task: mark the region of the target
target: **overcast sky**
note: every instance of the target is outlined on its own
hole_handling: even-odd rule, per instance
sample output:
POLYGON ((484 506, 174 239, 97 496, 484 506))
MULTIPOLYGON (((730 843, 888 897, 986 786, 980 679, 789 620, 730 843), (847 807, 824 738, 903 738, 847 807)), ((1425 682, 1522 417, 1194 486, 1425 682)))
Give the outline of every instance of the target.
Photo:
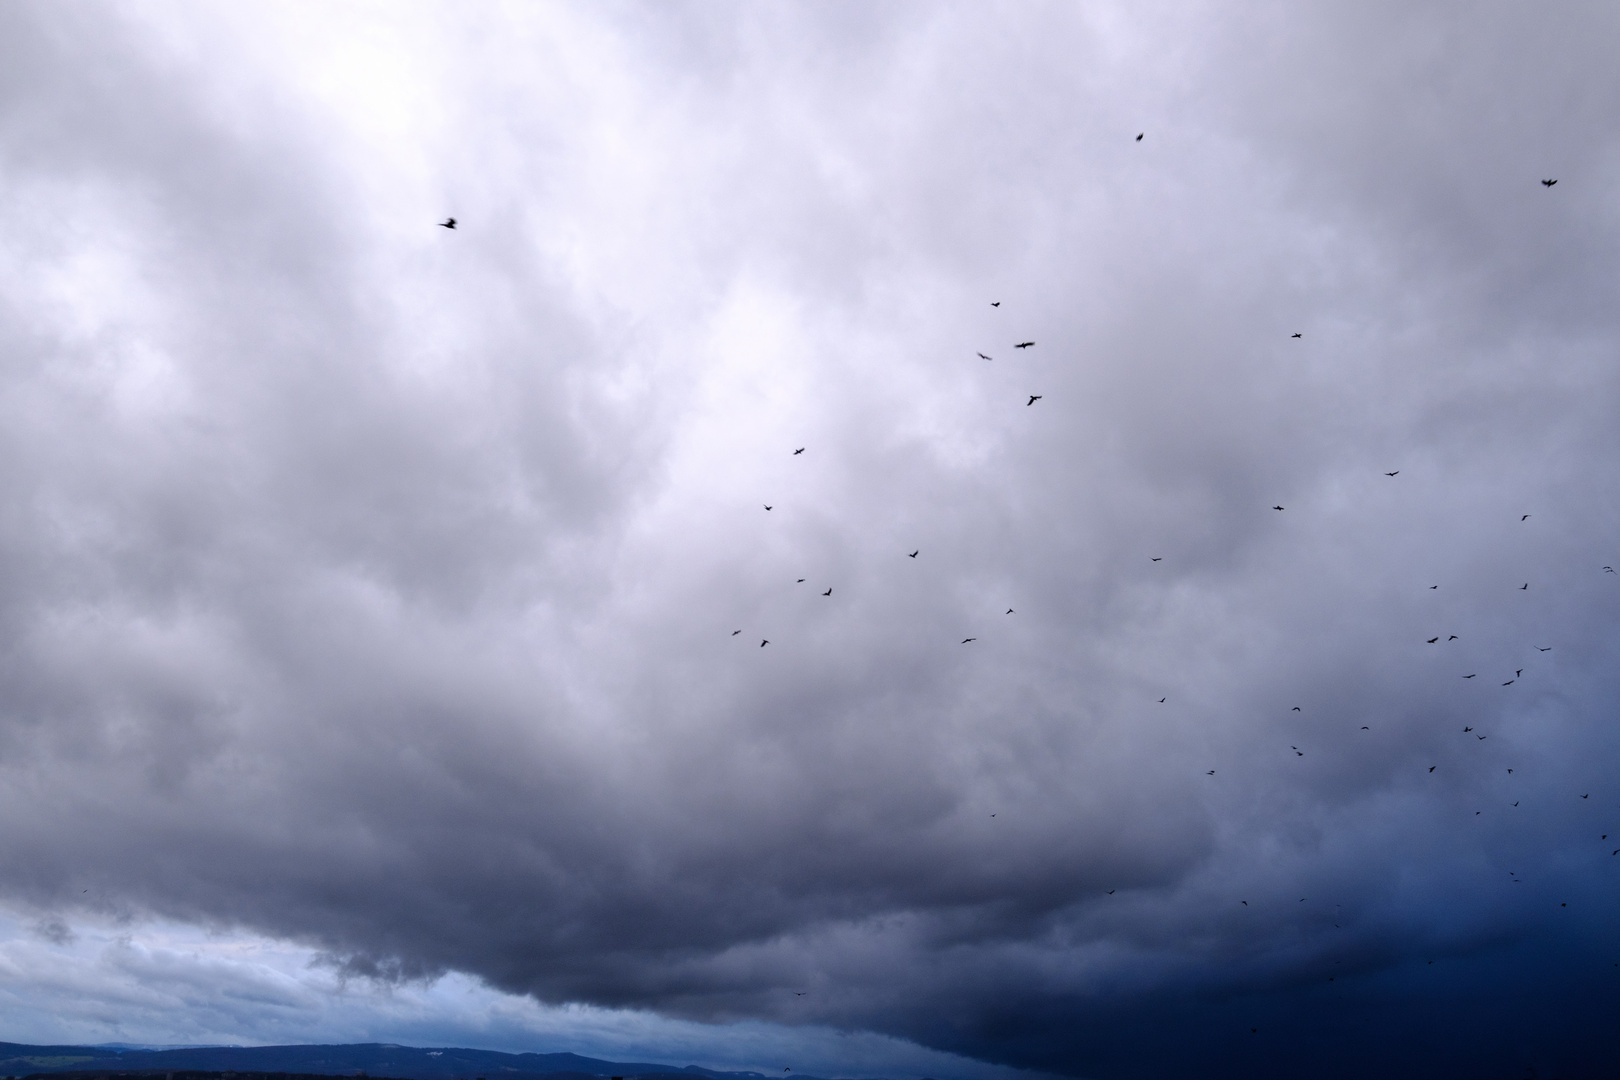
POLYGON ((16 1041, 435 1041, 869 1075, 1008 1076, 1007 1066, 1094 1077, 1424 1075, 1595 1075, 1613 1066, 1620 960, 1620 556, 1620 10, 1609 4, 1147 4, 9 4, 0 8, 0 993, 0 1038, 16 1041))

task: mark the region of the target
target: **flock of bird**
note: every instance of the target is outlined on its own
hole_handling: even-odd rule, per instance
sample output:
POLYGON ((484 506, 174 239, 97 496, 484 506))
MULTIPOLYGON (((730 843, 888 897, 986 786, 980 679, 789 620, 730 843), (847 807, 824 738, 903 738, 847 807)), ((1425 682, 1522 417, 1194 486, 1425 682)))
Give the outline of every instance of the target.
MULTIPOLYGON (((1513 677, 1502 682, 1501 687, 1506 688, 1514 685, 1523 677, 1524 669, 1515 669, 1513 677)), ((1013 343, 1011 347, 1017 350, 1029 350, 1037 345, 1032 339, 1013 343)), ((1473 725, 1465 725, 1461 733, 1475 735, 1476 740, 1485 741, 1489 736, 1475 732, 1473 725)), ((1044 394, 1027 394, 1026 407, 1031 407, 1043 400, 1044 394)), ((456 217, 449 217, 438 225, 451 231, 457 228, 456 217)), ((1541 179, 1542 186, 1549 189, 1558 183, 1556 178, 1541 179)), ((968 645, 979 640, 978 636, 968 636, 960 640, 960 645, 968 645)), ((1438 645, 1441 640, 1440 634, 1424 640, 1427 645, 1438 645)), ((802 446, 791 450, 791 456, 796 457, 804 454, 807 448, 802 446)), ((1290 751, 1298 757, 1304 757, 1306 752, 1291 744, 1290 751)), ((1394 479, 1400 475, 1400 469, 1383 472, 1385 477, 1394 479)), ((995 358, 981 351, 975 354, 984 361, 993 362, 995 358)), ((1534 647, 1540 653, 1553 652, 1553 646, 1539 646, 1534 647)), ((762 637, 757 648, 765 648, 771 644, 770 639, 762 637)), ((1509 871, 1512 882, 1522 883, 1522 879, 1517 873, 1509 871)), ((904 554, 909 558, 918 559, 920 548, 904 554)), ((762 503, 765 512, 775 510, 775 503, 762 503)), ((834 595, 830 586, 819 594, 825 598, 834 595)), ((1427 766, 1427 774, 1433 774, 1439 768, 1438 764, 1427 766)), ((1473 672, 1460 677, 1465 680, 1473 680, 1479 673, 1473 672)), ((1602 566, 1602 572, 1612 574, 1616 572, 1612 566, 1602 566)), ((1446 642, 1459 640, 1459 634, 1446 635, 1446 642)), ((1303 339, 1303 332, 1292 332, 1290 339, 1303 339)), ((1272 505, 1271 510, 1282 513, 1286 508, 1281 505, 1272 505)), ((990 307, 998 309, 1003 305, 1000 300, 990 302, 990 307)), ((1163 562, 1163 556, 1150 556, 1151 563, 1163 562)), ((1521 591, 1528 591, 1530 582, 1524 582, 1517 588, 1521 591)), ((1533 515, 1526 513, 1519 518, 1521 523, 1527 522, 1533 515)), ((735 629, 730 632, 731 637, 742 636, 742 629, 735 629)), ((1216 776, 1217 769, 1205 770, 1205 776, 1216 776)), ((1248 900, 1242 898, 1239 902, 1243 908, 1250 908, 1248 900)), ((1144 138, 1146 133, 1139 133, 1134 140, 1140 143, 1144 138)), ((1157 699, 1157 703, 1166 704, 1168 694, 1157 699)), ((1301 706, 1293 706, 1289 712, 1302 712, 1301 706)), ((1611 851, 1611 856, 1620 856, 1620 847, 1611 851)), ((1117 889, 1107 889, 1105 895, 1114 895, 1117 889)), ((1580 800, 1589 799, 1589 793, 1581 793, 1580 800)), ((1370 731, 1370 726, 1363 724, 1359 730, 1370 731)), ((1010 615, 1016 613, 1009 606, 1005 614, 1010 615)), ((806 996, 804 991, 794 991, 796 996, 806 996)), ((1512 807, 1517 808, 1522 800, 1512 802, 1512 807)), ((1511 776, 1515 770, 1507 767, 1506 773, 1511 776)), ((799 577, 795 582, 802 584, 807 580, 799 577)), ((1600 838, 1607 841, 1609 834, 1603 833, 1600 838)), ((1430 585, 1428 589, 1437 590, 1439 585, 1430 585)), ((1567 901, 1561 903, 1559 907, 1567 907, 1567 901)), ((1480 816, 1483 811, 1476 811, 1474 816, 1480 816)), ((1301 898, 1299 902, 1303 904, 1307 898, 1301 898)))

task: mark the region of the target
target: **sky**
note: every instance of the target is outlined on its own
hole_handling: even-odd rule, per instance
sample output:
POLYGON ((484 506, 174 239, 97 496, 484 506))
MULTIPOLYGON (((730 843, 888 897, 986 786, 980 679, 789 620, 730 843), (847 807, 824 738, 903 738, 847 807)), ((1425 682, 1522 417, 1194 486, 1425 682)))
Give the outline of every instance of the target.
POLYGON ((264 1043, 389 1040, 871 1077, 957 1077, 1612 1076, 1620 973, 1620 433, 1620 11, 1608 4, 1374 3, 5 4, 0 21, 0 1039, 23 1042, 264 1043))

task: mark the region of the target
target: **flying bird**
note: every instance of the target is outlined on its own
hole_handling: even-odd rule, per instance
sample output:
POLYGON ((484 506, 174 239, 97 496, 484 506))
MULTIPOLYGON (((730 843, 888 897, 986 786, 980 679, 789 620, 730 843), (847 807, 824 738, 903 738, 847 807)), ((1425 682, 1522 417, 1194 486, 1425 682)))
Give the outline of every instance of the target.
POLYGON ((1150 557, 1150 561, 1158 562, 1156 561, 1162 561, 1162 557, 1150 557))
POLYGON ((731 636, 735 636, 740 635, 741 631, 740 629, 732 632, 731 636))
POLYGON ((1042 399, 1043 395, 1030 395, 1027 405, 1032 406, 1037 401, 1042 399))
POLYGON ((964 640, 960 643, 969 643, 977 640, 976 637, 971 637, 964 640))
POLYGON ((1584 799, 1590 798, 1588 794, 1584 794, 1580 797, 1584 799))
POLYGON ((832 588, 827 589, 822 595, 825 596, 830 596, 832 592, 832 588))
POLYGON ((1393 477, 1398 475, 1399 470, 1395 470, 1397 471, 1387 472, 1384 474, 1388 477, 1393 477))
POLYGON ((1476 677, 1477 673, 1468 675, 1461 677, 1464 679, 1471 679, 1476 677))
POLYGON ((1283 511, 1285 508, 1282 506, 1278 505, 1271 508, 1277 511, 1283 511))
POLYGON ((1159 699, 1159 703, 1165 703, 1166 699, 1165 697, 1161 697, 1161 699, 1159 699))
POLYGON ((1516 669, 1516 678, 1522 676, 1522 669, 1516 669))
POLYGON ((773 509, 772 505, 767 504, 763 504, 765 510, 769 511, 773 509))
POLYGON ((920 549, 912 551, 914 552, 910 553, 907 557, 916 558, 919 553, 920 549))
POLYGON ((1296 339, 1302 338, 1302 333, 1295 333, 1290 336, 1296 339))
POLYGON ((1554 185, 1559 181, 1556 179, 1544 179, 1540 182, 1546 187, 1549 188, 1554 185))
POLYGON ((1527 520, 1529 516, 1532 516, 1530 514, 1526 514, 1521 517, 1521 522, 1527 520))
POLYGON ((1215 770, 1209 770, 1206 775, 1215 775, 1215 770))
POLYGON ((769 644, 768 638, 767 640, 762 640, 760 647, 762 648, 769 644))
POLYGON ((1248 906, 1246 900, 1243 900, 1239 902, 1244 906, 1248 906))
POLYGON ((1544 652, 1547 651, 1552 651, 1552 647, 1536 647, 1538 651, 1544 652))
POLYGON ((1301 708, 1296 706, 1297 707, 1293 707, 1291 711, 1302 711, 1301 708))
POLYGON ((1107 895, 1114 895, 1116 890, 1111 889, 1107 891, 1107 895))
POLYGON ((1434 585, 1430 586, 1431 590, 1436 590, 1438 589, 1438 585, 1434 585))
POLYGON ((1500 685, 1505 687, 1513 684, 1516 680, 1509 680, 1500 685))
POLYGON ((1428 772, 1431 773, 1435 770, 1436 766, 1433 766, 1429 767, 1428 772))
POLYGON ((1134 141, 1142 141, 1144 137, 1145 133, 1140 133, 1136 136, 1134 141))
POLYGON ((1032 341, 1026 341, 1015 345, 1015 348, 1021 349, 1025 349, 1033 346, 1036 342, 1032 341))
POLYGON ((803 583, 808 579, 804 579, 803 578, 799 579, 796 579, 796 583, 803 583))
POLYGON ((991 302, 991 307, 999 307, 1001 302, 997 301, 995 302, 991 302))
POLYGON ((991 361, 994 359, 983 353, 978 351, 977 355, 981 358, 987 361, 991 361))
POLYGON ((1010 614, 1014 613, 1014 609, 1010 608, 1006 610, 1006 614, 1010 614))
POLYGON ((1455 635, 1450 635, 1447 640, 1457 640, 1459 636, 1455 635))
POLYGON ((1524 583, 1526 584, 1521 585, 1521 591, 1525 591, 1528 587, 1528 583, 1524 583))
POLYGON ((1365 725, 1361 727, 1361 730, 1370 730, 1370 728, 1369 727, 1365 725))
POLYGON ((793 451, 793 457, 803 453, 805 449, 804 446, 793 451))
POLYGON ((1465 733, 1470 732, 1473 730, 1471 726, 1465 726, 1464 731, 1465 733))
POLYGON ((1612 573, 1616 573, 1612 567, 1608 566, 1603 567, 1604 572, 1612 573))
POLYGON ((1476 735, 1476 739, 1482 741, 1488 738, 1488 736, 1480 735, 1476 735))
POLYGON ((1439 639, 1437 635, 1435 638, 1427 639, 1427 643, 1432 644, 1438 642, 1439 639))
POLYGON ((450 217, 444 222, 438 224, 442 227, 453 230, 457 225, 457 221, 454 217, 450 217))

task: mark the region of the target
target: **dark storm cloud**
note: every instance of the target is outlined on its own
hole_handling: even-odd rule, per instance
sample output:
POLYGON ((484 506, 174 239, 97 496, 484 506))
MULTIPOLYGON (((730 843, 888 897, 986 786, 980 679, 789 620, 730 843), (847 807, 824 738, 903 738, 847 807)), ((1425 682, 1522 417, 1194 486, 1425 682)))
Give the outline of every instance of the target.
POLYGON ((708 1020, 748 1017, 880 1031, 996 1061, 1098 1075, 1367 1067, 1369 1029, 1403 1053, 1596 1060, 1582 1027, 1612 995, 1613 781, 1615 538, 1615 76, 1607 11, 1358 7, 1333 12, 832 7, 548 9, 503 25, 344 9, 315 37, 309 11, 169 9, 145 22, 95 7, 8 8, 0 153, 6 197, 2 562, 4 889, 54 927, 78 906, 245 929, 313 944, 346 972, 390 979, 464 970, 509 991, 708 1020))

